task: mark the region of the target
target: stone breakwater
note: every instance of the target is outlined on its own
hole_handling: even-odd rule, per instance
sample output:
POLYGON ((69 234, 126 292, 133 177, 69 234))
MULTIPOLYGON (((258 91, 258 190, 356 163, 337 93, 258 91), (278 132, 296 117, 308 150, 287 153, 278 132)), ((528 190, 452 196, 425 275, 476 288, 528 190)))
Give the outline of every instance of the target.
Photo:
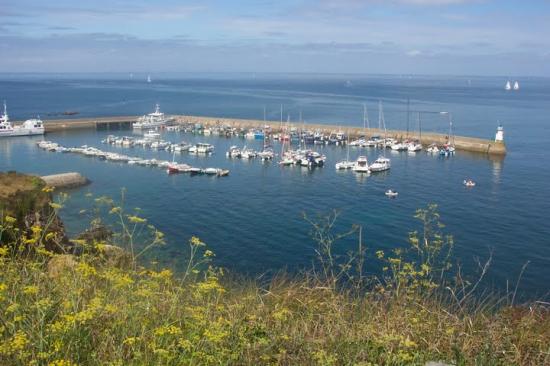
POLYGON ((41 179, 49 186, 57 189, 64 188, 74 188, 82 186, 88 184, 90 181, 79 173, 75 172, 68 172, 70 173, 54 174, 55 175, 42 176, 41 179))
MULTIPOLYGON (((106 117, 56 120, 45 121, 46 132, 51 132, 67 130, 92 128, 105 130, 131 128, 131 123, 137 120, 138 116, 120 116, 116 117, 106 117)), ((280 129, 280 123, 276 121, 269 121, 223 118, 177 115, 173 116, 178 123, 199 123, 204 126, 209 127, 227 125, 237 128, 260 128, 268 124, 277 133, 280 129)), ((506 147, 504 143, 500 143, 493 140, 460 136, 454 136, 454 142, 456 149, 466 151, 494 155, 506 155, 506 147)), ((307 123, 306 128, 310 130, 319 130, 325 133, 341 130, 349 134, 351 138, 361 135, 365 133, 369 136, 374 135, 383 135, 385 131, 372 128, 366 130, 360 127, 307 123)), ((428 132, 423 132, 420 141, 426 146, 432 143, 441 145, 447 142, 447 135, 428 132)), ((406 137, 407 132, 398 130, 387 130, 387 136, 399 139, 406 137)), ((417 134, 409 133, 410 138, 418 138, 417 134)), ((293 126, 299 127, 299 123, 293 126)))
MULTIPOLYGON (((180 123, 199 123, 205 126, 211 127, 221 125, 228 125, 238 128, 260 128, 268 124, 274 132, 280 132, 280 122, 255 120, 235 119, 189 116, 176 116, 176 120, 180 123)), ((466 151, 498 155, 506 155, 506 147, 504 143, 500 143, 490 140, 478 138, 459 136, 453 138, 456 149, 466 151)), ((319 130, 326 133, 342 130, 352 138, 365 134, 368 136, 377 135, 384 136, 384 130, 374 129, 375 128, 365 129, 361 127, 343 126, 307 123, 304 127, 309 130, 319 130)), ((440 145, 447 143, 447 135, 427 132, 423 132, 420 141, 426 146, 432 143, 440 145)), ((407 136, 407 131, 393 130, 387 130, 387 137, 392 137, 398 139, 403 139, 407 136)), ((410 138, 418 138, 418 133, 409 133, 410 138)), ((299 123, 293 126, 300 127, 299 123)))

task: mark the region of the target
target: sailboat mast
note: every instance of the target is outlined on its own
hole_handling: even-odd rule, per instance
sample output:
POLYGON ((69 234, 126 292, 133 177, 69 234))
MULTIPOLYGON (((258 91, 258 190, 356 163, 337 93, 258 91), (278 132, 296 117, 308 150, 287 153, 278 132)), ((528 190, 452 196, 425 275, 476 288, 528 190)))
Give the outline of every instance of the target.
POLYGON ((365 133, 366 125, 366 105, 367 104, 363 103, 363 127, 365 133))
POLYGON ((407 132, 406 136, 408 139, 409 135, 409 129, 410 119, 409 121, 410 115, 410 99, 408 96, 407 101, 407 115, 406 122, 407 120, 406 132, 407 132))
POLYGON ((350 146, 349 135, 348 133, 347 140, 347 153, 346 162, 349 162, 349 158, 350 146))
POLYGON ((382 103, 380 99, 379 104, 379 113, 378 126, 379 132, 382 128, 382 123, 381 125, 382 117, 382 103))
POLYGON ((379 104, 379 124, 383 124, 384 128, 384 135, 383 154, 385 158, 386 143, 387 137, 386 125, 385 124, 383 112, 382 102, 380 99, 379 104))
POLYGON ((283 127, 283 106, 281 103, 280 108, 280 129, 282 133, 283 127))
POLYGON ((368 110, 365 102, 364 107, 364 116, 366 123, 366 128, 370 130, 370 123, 368 115, 368 110))
POLYGON ((422 134, 421 121, 420 112, 418 112, 417 119, 418 119, 419 135, 419 140, 421 144, 422 141, 422 134))
POLYGON ((449 115, 449 141, 450 143, 452 137, 452 145, 454 148, 455 142, 454 135, 452 133, 452 116, 450 112, 449 115))

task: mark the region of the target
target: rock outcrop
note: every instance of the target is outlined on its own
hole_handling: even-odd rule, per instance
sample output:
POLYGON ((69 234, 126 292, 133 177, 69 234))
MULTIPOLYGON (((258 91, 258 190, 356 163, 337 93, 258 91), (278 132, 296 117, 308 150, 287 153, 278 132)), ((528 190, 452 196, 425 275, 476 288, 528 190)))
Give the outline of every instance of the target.
POLYGON ((67 252, 72 246, 67 236, 62 222, 57 215, 56 206, 52 199, 52 194, 46 183, 39 177, 12 172, 0 173, 0 217, 3 228, 0 234, 0 245, 8 245, 23 246, 22 239, 40 241, 46 249, 55 252, 67 252))

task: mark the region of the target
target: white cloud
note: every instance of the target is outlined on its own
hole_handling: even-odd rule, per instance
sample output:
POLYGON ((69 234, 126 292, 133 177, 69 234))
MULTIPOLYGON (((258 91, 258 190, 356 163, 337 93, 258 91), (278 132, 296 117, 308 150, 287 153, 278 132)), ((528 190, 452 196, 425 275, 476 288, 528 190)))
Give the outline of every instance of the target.
POLYGON ((422 52, 419 50, 414 49, 416 50, 411 50, 406 53, 409 56, 414 57, 422 55, 422 52))

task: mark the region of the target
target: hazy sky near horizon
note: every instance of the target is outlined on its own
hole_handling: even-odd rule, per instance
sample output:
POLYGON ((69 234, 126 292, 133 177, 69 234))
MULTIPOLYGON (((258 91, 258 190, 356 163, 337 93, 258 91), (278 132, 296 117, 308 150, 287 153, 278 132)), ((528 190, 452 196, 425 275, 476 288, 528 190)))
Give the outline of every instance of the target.
POLYGON ((550 76, 550 0, 277 0, 251 0, 233 1, 211 0, 162 0, 156 1, 134 0, 50 0, 0 0, 0 72, 286 72, 505 75, 509 76, 530 75, 550 76))

